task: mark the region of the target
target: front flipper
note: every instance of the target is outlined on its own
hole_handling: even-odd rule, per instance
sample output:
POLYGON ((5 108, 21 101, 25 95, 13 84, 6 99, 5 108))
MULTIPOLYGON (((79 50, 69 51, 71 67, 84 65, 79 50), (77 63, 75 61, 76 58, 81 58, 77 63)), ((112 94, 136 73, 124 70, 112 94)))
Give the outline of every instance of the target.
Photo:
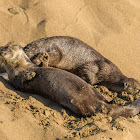
POLYGON ((27 72, 29 71, 20 73, 16 76, 15 76, 14 80, 10 80, 12 83, 13 84, 17 87, 15 88, 17 88, 21 89, 24 83, 24 82, 32 80, 36 75, 36 72, 27 72))
POLYGON ((35 72, 25 72, 24 74, 23 72, 23 77, 21 77, 23 80, 23 82, 29 80, 30 80, 34 78, 36 74, 35 72))
POLYGON ((44 53, 39 53, 34 56, 31 60, 31 61, 41 67, 48 67, 49 57, 48 53, 46 52, 44 53))
POLYGON ((53 44, 46 50, 49 55, 49 59, 50 57, 49 62, 49 66, 52 67, 57 67, 58 64, 62 61, 64 56, 63 53, 63 52, 60 48, 55 42, 54 44, 53 44))

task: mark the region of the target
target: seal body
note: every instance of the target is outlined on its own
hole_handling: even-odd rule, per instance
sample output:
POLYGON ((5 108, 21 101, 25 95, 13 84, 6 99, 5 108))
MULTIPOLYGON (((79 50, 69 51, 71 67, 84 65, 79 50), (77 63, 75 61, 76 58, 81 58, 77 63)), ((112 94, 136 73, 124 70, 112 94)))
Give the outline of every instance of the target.
POLYGON ((31 60, 33 63, 38 64, 37 59, 38 61, 38 55, 41 53, 47 52, 49 54, 50 60, 47 64, 52 67, 56 67, 60 69, 63 69, 70 72, 75 74, 82 78, 84 80, 92 85, 96 84, 100 84, 105 86, 112 90, 119 92, 128 89, 127 87, 124 87, 124 84, 128 82, 131 89, 134 89, 133 92, 137 90, 137 93, 140 89, 140 85, 136 80, 132 78, 130 79, 123 75, 122 73, 117 66, 107 59, 105 58, 98 52, 85 43, 78 39, 72 37, 64 36, 56 36, 54 37, 44 38, 33 42, 24 47, 24 50, 27 55, 31 60))
MULTIPOLYGON (((86 82, 77 76, 73 74, 66 71, 54 68, 46 68, 40 67, 42 68, 36 68, 32 71, 35 72, 35 76, 33 79, 29 80, 23 80, 24 78, 25 72, 21 73, 19 76, 18 75, 14 81, 12 78, 11 82, 18 88, 23 91, 26 91, 33 94, 38 94, 51 99, 62 105, 67 108, 68 108, 72 111, 79 116, 83 116, 92 115, 99 111, 103 105, 107 107, 108 111, 108 112, 112 109, 107 104, 105 101, 104 97, 103 97, 95 90, 91 88, 90 87, 86 82)), ((25 74, 28 75, 29 71, 25 74)))
MULTIPOLYGON (((91 88, 86 82, 79 77, 73 74, 63 70, 55 68, 45 67, 39 67, 32 63, 25 53, 24 52, 19 46, 13 46, 11 47, 6 47, 2 50, 0 52, 0 62, 4 67, 5 68, 9 78, 10 82, 17 88, 23 91, 26 91, 30 93, 42 95, 42 96, 47 97, 51 99, 68 108, 76 114, 80 116, 83 116, 92 115, 102 110, 102 107, 105 107, 107 110, 106 114, 107 113, 113 117, 122 116, 126 117, 135 115, 135 114, 139 113, 140 109, 140 99, 139 99, 131 105, 114 107, 107 103, 103 96, 99 94, 96 90, 91 88)), ((44 59, 41 60, 44 61, 44 59)), ((46 54, 45 57, 46 59, 46 54)))

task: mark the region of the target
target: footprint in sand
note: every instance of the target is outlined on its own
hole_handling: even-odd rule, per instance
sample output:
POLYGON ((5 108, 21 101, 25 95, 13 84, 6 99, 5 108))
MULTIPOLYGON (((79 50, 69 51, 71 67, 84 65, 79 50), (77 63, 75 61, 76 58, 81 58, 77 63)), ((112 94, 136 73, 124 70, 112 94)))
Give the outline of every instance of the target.
POLYGON ((14 15, 19 14, 18 10, 15 8, 8 8, 8 10, 10 13, 14 15))

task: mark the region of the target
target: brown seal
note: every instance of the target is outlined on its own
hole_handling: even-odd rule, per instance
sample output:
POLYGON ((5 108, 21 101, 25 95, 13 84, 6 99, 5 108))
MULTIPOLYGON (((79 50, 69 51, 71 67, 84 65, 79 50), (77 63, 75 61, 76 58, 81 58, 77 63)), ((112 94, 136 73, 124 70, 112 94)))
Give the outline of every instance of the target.
POLYGON ((50 58, 49 65, 49 66, 53 67, 57 67, 57 68, 66 70, 77 75, 87 82, 91 84, 92 85, 98 84, 103 85, 107 87, 112 90, 119 92, 124 91, 137 93, 140 89, 140 83, 134 79, 132 78, 128 78, 122 74, 122 73, 117 66, 107 59, 105 58, 98 52, 85 43, 78 39, 72 37, 64 36, 56 36, 54 37, 44 38, 33 42, 24 47, 24 50, 27 55, 30 59, 30 60, 36 64, 38 64, 38 57, 39 53, 47 52, 48 53, 50 58))
MULTIPOLYGON (((80 116, 83 116, 92 115, 102 110, 102 108, 106 108, 106 113, 109 113, 112 117, 123 116, 125 117, 132 116, 140 112, 140 99, 139 99, 132 104, 125 106, 120 106, 114 107, 107 103, 103 96, 99 94, 96 90, 91 88, 86 82, 79 77, 67 71, 55 68, 47 67, 39 67, 32 63, 23 50, 23 49, 18 46, 11 46, 13 47, 8 47, 2 48, 4 49, 0 51, 0 62, 4 67, 5 68, 9 78, 10 82, 17 88, 23 91, 27 91, 27 92, 41 95, 45 97, 47 97, 55 101, 68 108, 76 114, 80 116)), ((43 63, 48 60, 48 54, 44 53, 41 58, 42 59, 39 59, 41 63, 43 63)))

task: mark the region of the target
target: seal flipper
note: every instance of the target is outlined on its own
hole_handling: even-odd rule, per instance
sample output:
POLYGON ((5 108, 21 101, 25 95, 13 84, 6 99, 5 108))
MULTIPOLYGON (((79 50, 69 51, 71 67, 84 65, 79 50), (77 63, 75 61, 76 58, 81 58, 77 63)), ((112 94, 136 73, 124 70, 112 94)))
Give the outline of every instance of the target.
POLYGON ((74 74, 78 75, 78 76, 91 85, 94 85, 99 82, 99 80, 96 75, 97 75, 97 74, 99 70, 98 64, 97 66, 95 62, 87 62, 87 63, 80 65, 76 68, 76 71, 74 71, 74 74))
POLYGON ((36 64, 40 67, 48 67, 49 58, 49 54, 46 52, 42 53, 39 53, 37 54, 33 57, 32 57, 31 61, 36 64))
POLYGON ((58 47, 56 43, 53 43, 50 48, 49 48, 46 50, 50 57, 49 62, 49 66, 53 67, 57 67, 57 66, 62 60, 64 55, 63 54, 62 50, 58 47))
POLYGON ((25 72, 23 75, 23 82, 29 80, 33 79, 35 77, 36 73, 37 72, 25 72))
POLYGON ((29 71, 25 72, 19 73, 19 75, 15 76, 14 80, 11 80, 10 78, 11 83, 14 84, 15 87, 21 90, 22 90, 22 87, 24 82, 32 80, 36 75, 36 73, 34 72, 27 72, 29 71))
POLYGON ((112 109, 109 113, 110 116, 114 119, 120 116, 124 117, 128 118, 126 117, 131 117, 136 115, 140 113, 140 98, 138 98, 134 103, 124 106, 116 107, 112 108, 112 109))
MULTIPOLYGON (((53 67, 57 67, 57 66, 61 61, 63 59, 63 55, 62 52, 56 44, 52 44, 51 47, 49 47, 45 52, 44 49, 41 53, 38 49, 38 53, 35 53, 34 56, 30 57, 31 61, 37 65, 41 67, 48 67, 48 63, 49 65, 49 66, 53 67), (45 61, 42 59, 46 59, 45 61), (47 58, 48 56, 49 58, 47 58), (49 61, 47 60, 49 59, 49 61)), ((24 49, 25 53, 26 51, 26 54, 29 48, 26 46, 24 49)))

